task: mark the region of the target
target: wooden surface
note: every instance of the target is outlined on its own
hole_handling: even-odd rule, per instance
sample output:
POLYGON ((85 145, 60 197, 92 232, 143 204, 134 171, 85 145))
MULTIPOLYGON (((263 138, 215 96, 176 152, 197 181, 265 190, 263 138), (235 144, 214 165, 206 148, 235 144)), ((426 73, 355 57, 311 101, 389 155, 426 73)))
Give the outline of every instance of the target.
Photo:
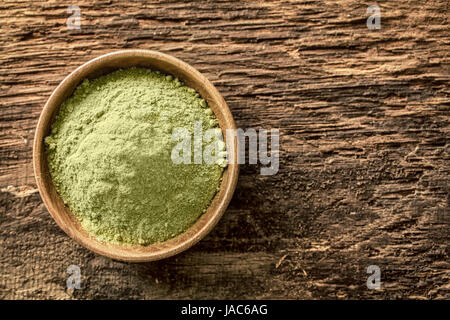
POLYGON ((381 1, 381 30, 368 30, 366 23, 368 2, 347 0, 337 1, 198 1, 191 3, 160 1, 145 4, 128 1, 22 1, 1 1, 0 12, 0 298, 78 298, 290 298, 294 299, 355 298, 450 298, 449 228, 450 224, 450 179, 449 4, 448 0, 414 1, 381 1), (260 176, 259 165, 243 165, 235 195, 228 210, 213 232, 193 248, 178 256, 157 263, 133 264, 118 262, 93 254, 74 242, 58 228, 46 210, 37 192, 31 165, 33 133, 42 107, 53 89, 73 69, 95 56, 122 48, 156 49, 185 60, 206 75, 217 87, 228 103, 239 128, 279 128, 281 133, 280 172, 273 176, 260 176), (82 276, 81 290, 66 289, 67 269, 70 265, 80 265, 82 276), (66 9, 71 3, 81 7, 81 30, 68 30, 66 9), (368 265, 379 265, 381 272, 381 290, 367 290, 368 265))

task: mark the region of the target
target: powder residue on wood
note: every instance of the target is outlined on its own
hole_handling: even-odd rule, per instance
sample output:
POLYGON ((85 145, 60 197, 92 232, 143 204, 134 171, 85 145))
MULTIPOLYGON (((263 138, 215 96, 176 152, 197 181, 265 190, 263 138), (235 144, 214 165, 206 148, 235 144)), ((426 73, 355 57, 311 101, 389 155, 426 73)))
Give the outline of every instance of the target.
POLYGON ((101 240, 118 243, 135 244, 146 244, 164 241, 181 233, 192 225, 207 208, 218 189, 223 168, 216 164, 174 164, 171 159, 171 151, 176 144, 171 138, 172 130, 176 128, 185 128, 192 134, 194 121, 201 121, 203 130, 219 127, 215 117, 205 102, 195 91, 169 76, 141 68, 132 68, 115 72, 91 81, 85 80, 68 100, 62 104, 50 134, 46 139, 50 171, 57 190, 68 206, 80 220, 82 226, 101 240))

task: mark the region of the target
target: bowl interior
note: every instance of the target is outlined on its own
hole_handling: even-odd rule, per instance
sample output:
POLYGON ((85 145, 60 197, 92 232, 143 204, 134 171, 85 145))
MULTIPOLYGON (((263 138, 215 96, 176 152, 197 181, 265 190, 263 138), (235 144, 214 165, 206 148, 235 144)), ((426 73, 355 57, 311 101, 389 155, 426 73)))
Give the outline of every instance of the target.
POLYGON ((36 131, 34 143, 33 158, 36 180, 41 196, 49 212, 60 227, 71 237, 92 251, 119 260, 140 262, 158 260, 174 255, 192 246, 202 238, 211 230, 221 217, 230 201, 236 185, 238 176, 238 170, 236 150, 237 140, 234 136, 233 141, 227 141, 227 149, 231 157, 230 163, 224 171, 220 188, 206 212, 188 230, 176 237, 161 243, 152 244, 147 246, 113 244, 100 241, 84 229, 69 208, 65 206, 63 201, 57 192, 50 176, 45 149, 44 139, 50 132, 51 126, 61 105, 74 91, 77 86, 86 78, 93 79, 116 70, 135 66, 148 68, 178 77, 182 81, 188 86, 194 88, 208 103, 217 118, 223 133, 227 129, 235 129, 234 121, 227 105, 215 87, 202 75, 196 70, 187 64, 173 57, 155 51, 139 50, 125 50, 101 56, 86 63, 67 76, 54 91, 42 111, 36 131))

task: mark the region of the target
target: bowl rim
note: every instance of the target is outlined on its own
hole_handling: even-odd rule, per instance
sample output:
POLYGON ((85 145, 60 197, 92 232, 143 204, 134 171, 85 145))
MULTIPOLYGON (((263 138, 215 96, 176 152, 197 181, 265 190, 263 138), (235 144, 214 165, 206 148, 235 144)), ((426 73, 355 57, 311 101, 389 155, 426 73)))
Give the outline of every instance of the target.
MULTIPOLYGON (((44 140, 49 128, 52 124, 52 119, 61 105, 59 101, 63 95, 70 96, 74 90, 87 76, 79 77, 90 68, 101 70, 102 66, 118 59, 126 60, 132 58, 151 59, 166 63, 177 69, 181 69, 191 78, 201 82, 202 88, 206 91, 222 114, 226 123, 226 129, 237 129, 230 110, 224 99, 212 83, 196 69, 185 62, 170 55, 153 50, 137 49, 128 49, 115 51, 95 57, 81 65, 64 78, 54 90, 46 102, 41 112, 36 128, 33 145, 33 165, 35 178, 39 192, 45 206, 54 220, 64 232, 81 245, 96 253, 113 259, 131 262, 146 262, 164 259, 182 252, 190 248, 207 235, 218 222, 224 213, 232 197, 236 187, 239 173, 239 166, 237 160, 237 140, 235 135, 232 141, 227 141, 227 149, 232 158, 230 162, 223 172, 219 191, 213 198, 215 205, 211 213, 212 204, 208 208, 207 213, 202 214, 192 226, 176 237, 165 241, 159 244, 152 244, 147 246, 123 245, 116 245, 96 239, 86 236, 72 225, 68 225, 63 218, 67 213, 57 209, 56 202, 63 201, 59 195, 51 197, 49 188, 44 179, 48 180, 54 188, 50 174, 42 168, 47 161, 44 140), (110 248, 120 247, 122 251, 115 251, 110 248), (160 248, 152 251, 151 247, 160 248), (133 250, 133 248, 140 248, 140 250, 133 250), (144 250, 150 247, 149 251, 144 250), (71 92, 67 94, 69 88, 71 92), (201 221, 203 225, 198 225, 201 221)), ((74 214, 65 205, 67 211, 72 215, 71 219, 76 219, 74 214)), ((115 69, 121 69, 118 65, 115 69)))

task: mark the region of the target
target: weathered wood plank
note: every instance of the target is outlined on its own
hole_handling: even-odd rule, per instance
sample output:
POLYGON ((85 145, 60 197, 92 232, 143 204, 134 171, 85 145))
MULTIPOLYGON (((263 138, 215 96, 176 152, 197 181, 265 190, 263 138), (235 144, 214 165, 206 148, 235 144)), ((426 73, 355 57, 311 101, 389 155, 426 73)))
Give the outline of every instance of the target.
POLYGON ((368 30, 366 24, 368 3, 357 1, 197 1, 190 3, 171 1, 136 2, 78 0, 82 15, 81 30, 68 30, 66 25, 68 1, 4 1, 0 3, 0 235, 0 298, 379 298, 450 298, 449 230, 450 220, 450 121, 448 0, 379 2, 381 9, 381 30, 368 30), (152 264, 126 264, 96 256, 75 243, 59 230, 46 211, 36 190, 31 163, 34 128, 44 103, 57 84, 73 69, 93 57, 121 48, 148 48, 172 54, 192 64, 212 80, 227 101, 240 128, 279 128, 281 133, 281 166, 278 175, 267 177, 259 176, 259 166, 244 165, 236 194, 224 218, 209 236, 192 249, 174 258, 152 264), (83 277, 83 288, 72 292, 65 289, 66 268, 72 264, 80 265, 83 277), (366 267, 373 264, 381 267, 382 289, 375 292, 366 288, 366 267))

